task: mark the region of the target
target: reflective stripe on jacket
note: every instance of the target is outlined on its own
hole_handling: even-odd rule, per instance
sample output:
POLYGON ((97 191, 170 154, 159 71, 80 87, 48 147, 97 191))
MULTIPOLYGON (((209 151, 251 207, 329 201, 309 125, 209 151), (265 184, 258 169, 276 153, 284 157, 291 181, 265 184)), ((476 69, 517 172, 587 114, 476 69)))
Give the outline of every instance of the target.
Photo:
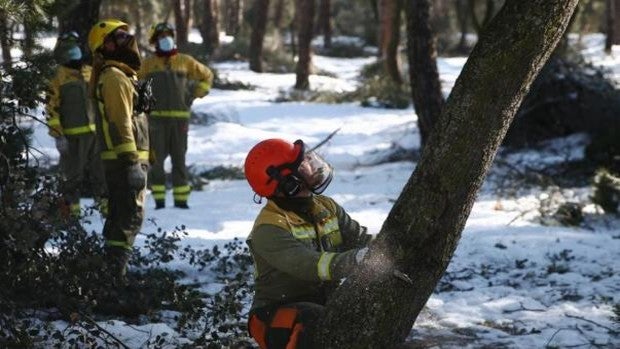
POLYGON ((213 74, 210 69, 192 57, 188 55, 178 53, 168 57, 153 56, 143 61, 139 74, 141 80, 152 79, 153 83, 152 87, 155 104, 148 116, 155 117, 182 118, 190 118, 190 107, 193 99, 205 96, 210 90, 213 80, 213 74))
POLYGON ((137 100, 137 92, 135 86, 137 79, 136 72, 125 64, 117 61, 106 60, 96 85, 96 93, 98 105, 97 109, 98 135, 101 147, 101 159, 106 160, 113 160, 121 157, 130 162, 148 162, 149 141, 148 136, 148 122, 145 113, 134 114, 134 104, 137 100))
POLYGON ((57 70, 55 75, 49 83, 46 109, 48 116, 48 124, 50 128, 49 132, 51 136, 57 137, 62 135, 71 136, 95 132, 95 117, 93 101, 88 92, 88 83, 90 79, 92 68, 85 64, 80 70, 61 66, 57 70))
POLYGON ((314 195, 312 199, 312 211, 313 223, 294 212, 285 210, 278 206, 273 200, 269 200, 256 219, 254 227, 248 239, 248 243, 255 265, 255 296, 252 308, 256 308, 296 301, 310 301, 319 302, 324 298, 325 286, 332 281, 337 281, 351 272, 355 263, 355 255, 360 247, 364 246, 370 241, 370 237, 358 223, 350 218, 346 212, 331 199, 321 195, 314 195))

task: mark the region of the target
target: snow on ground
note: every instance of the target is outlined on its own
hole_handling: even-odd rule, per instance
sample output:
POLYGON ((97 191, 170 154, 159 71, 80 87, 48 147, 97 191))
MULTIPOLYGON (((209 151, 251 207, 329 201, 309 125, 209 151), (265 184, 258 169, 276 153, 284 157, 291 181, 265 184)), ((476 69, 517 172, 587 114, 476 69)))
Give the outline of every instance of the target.
MULTIPOLYGON (((490 190, 483 191, 474 206, 455 255, 444 277, 412 330, 411 339, 423 339, 442 348, 503 347, 507 348, 580 347, 620 347, 617 324, 610 322, 612 304, 620 303, 620 228, 617 220, 608 219, 606 224, 595 225, 593 230, 542 226, 525 219, 520 213, 535 201, 535 196, 499 200, 490 190)), ((277 103, 273 101, 280 89, 289 89, 295 82, 294 74, 258 74, 248 71, 246 63, 228 62, 215 64, 220 76, 258 86, 255 91, 229 91, 213 90, 210 95, 194 102, 193 111, 226 113, 232 122, 221 122, 208 126, 191 125, 187 163, 206 168, 220 165, 241 167, 247 151, 257 142, 268 137, 281 137, 292 141, 300 137, 312 146, 336 129, 341 129, 330 142, 321 148, 324 155, 336 167, 336 177, 326 192, 342 204, 352 217, 368 227, 370 232, 377 233, 416 164, 403 162, 371 166, 376 154, 396 144, 408 149, 417 147, 419 140, 414 111, 363 108, 356 104, 277 103)), ((196 248, 207 248, 234 238, 245 239, 261 206, 252 202, 252 191, 244 180, 215 180, 190 197, 190 211, 171 208, 155 211, 150 196, 143 233, 154 233, 157 226, 169 231, 184 223, 189 233, 184 242, 196 248)), ((356 86, 355 73, 372 59, 339 59, 315 56, 314 62, 320 69, 333 73, 336 77, 311 76, 312 88, 342 91, 352 90, 356 86)), ((145 344, 144 330, 152 336, 167 331, 173 337, 178 335, 166 324, 131 326, 119 321, 100 323, 131 347, 141 347, 145 344)), ((466 58, 440 58, 438 62, 444 93, 448 94, 466 58)), ((620 59, 601 54, 600 40, 595 37, 587 52, 587 57, 620 72, 620 59)), ((43 128, 37 126, 34 135, 36 144, 53 163, 57 159, 52 142, 43 128)), ((94 215, 86 228, 101 232, 103 220, 94 215)), ((521 158, 536 162, 541 158, 525 153, 521 158)), ((205 275, 190 274, 189 278, 204 279, 205 275)), ((168 203, 173 201, 169 192, 168 203)))

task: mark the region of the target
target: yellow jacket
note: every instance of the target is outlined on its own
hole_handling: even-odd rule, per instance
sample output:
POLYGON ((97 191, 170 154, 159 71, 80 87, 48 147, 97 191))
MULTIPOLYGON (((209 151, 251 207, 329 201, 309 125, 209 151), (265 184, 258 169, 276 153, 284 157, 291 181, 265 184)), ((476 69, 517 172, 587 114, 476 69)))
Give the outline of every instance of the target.
POLYGON ((121 159, 132 162, 140 161, 148 162, 149 139, 148 134, 148 122, 145 114, 134 112, 134 106, 138 98, 138 93, 136 88, 137 78, 136 72, 127 65, 121 62, 110 60, 106 60, 96 83, 95 91, 98 104, 98 127, 101 131, 98 135, 101 147, 101 159, 106 160, 112 160, 121 159))
POLYGON ((94 133, 95 129, 93 101, 90 97, 88 91, 88 83, 90 79, 92 68, 85 64, 80 70, 61 66, 57 70, 55 75, 49 83, 48 88, 46 111, 48 115, 49 134, 54 137, 64 136, 71 136, 89 133, 94 133))
POLYGON ((210 69, 189 55, 178 53, 171 56, 164 57, 154 56, 144 60, 138 75, 141 80, 152 79, 152 87, 155 104, 148 116, 155 117, 182 118, 189 118, 192 99, 205 96, 211 88, 213 80, 213 74, 210 69))

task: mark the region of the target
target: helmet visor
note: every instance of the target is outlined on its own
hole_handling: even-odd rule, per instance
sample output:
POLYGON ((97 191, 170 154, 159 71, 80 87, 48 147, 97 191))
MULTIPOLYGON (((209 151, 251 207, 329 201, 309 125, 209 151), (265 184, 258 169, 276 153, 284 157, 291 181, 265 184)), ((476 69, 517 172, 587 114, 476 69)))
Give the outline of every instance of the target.
POLYGON ((320 155, 313 151, 305 153, 303 159, 298 167, 297 172, 310 191, 316 194, 321 194, 329 185, 333 177, 333 167, 323 159, 320 155))

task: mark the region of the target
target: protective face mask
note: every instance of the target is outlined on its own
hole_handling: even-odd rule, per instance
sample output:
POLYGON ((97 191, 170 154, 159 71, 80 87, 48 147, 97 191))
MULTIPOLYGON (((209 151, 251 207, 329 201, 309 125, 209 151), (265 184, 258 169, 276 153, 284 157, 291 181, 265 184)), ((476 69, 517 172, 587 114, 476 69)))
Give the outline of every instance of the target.
POLYGON ((77 46, 75 46, 73 47, 67 51, 67 59, 72 61, 76 61, 81 59, 82 57, 82 53, 79 47, 77 46))
POLYGON ((158 40, 158 46, 159 50, 164 52, 168 52, 173 50, 175 45, 174 43, 174 39, 170 36, 166 36, 159 39, 158 40))

